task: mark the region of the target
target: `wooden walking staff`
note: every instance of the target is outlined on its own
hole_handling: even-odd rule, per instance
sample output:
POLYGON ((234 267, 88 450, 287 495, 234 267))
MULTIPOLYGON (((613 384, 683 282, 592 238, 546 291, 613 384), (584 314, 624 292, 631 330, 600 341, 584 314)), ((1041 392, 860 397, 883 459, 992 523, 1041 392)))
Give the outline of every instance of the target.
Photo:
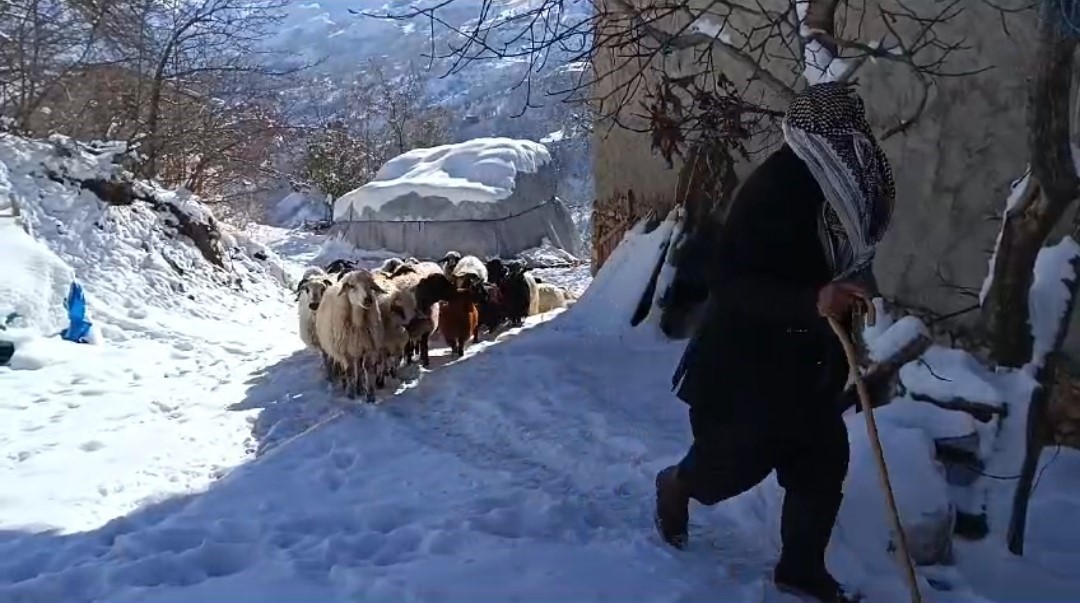
MULTIPOLYGON (((870 441, 877 462, 882 487, 886 500, 888 513, 898 540, 898 546, 911 596, 912 603, 923 603, 912 560, 909 551, 889 477, 886 463, 874 416, 871 397, 859 370, 855 349, 850 337, 842 325, 830 316, 828 322, 842 344, 862 408, 870 441)), ((872 325, 875 321, 874 305, 867 303, 867 321, 872 325)))

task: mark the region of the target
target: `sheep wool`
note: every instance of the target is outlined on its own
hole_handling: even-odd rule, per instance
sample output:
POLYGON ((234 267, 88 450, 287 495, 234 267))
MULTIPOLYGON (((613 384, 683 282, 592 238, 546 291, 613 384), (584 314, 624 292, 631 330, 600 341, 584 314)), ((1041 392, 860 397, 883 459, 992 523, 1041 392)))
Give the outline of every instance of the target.
POLYGON ((461 258, 455 267, 453 273, 453 279, 460 287, 465 280, 470 279, 482 283, 488 281, 488 272, 486 266, 480 259, 475 256, 469 255, 461 258))
POLYGON ((558 309, 567 307, 567 298, 563 289, 556 285, 549 283, 537 283, 537 313, 543 313, 558 309))

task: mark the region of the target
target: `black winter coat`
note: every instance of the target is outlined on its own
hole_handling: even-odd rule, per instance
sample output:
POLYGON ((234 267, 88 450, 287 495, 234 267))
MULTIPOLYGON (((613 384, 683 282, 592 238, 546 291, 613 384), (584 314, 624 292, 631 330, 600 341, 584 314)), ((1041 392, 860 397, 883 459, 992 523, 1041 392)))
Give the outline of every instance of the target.
POLYGON ((817 291, 832 279, 818 233, 818 216, 825 198, 810 171, 786 144, 749 175, 738 192, 723 226, 697 238, 693 256, 707 263, 702 267, 710 292, 702 323, 688 344, 673 380, 678 396, 697 410, 722 420, 742 421, 811 419, 838 412, 833 402, 846 382, 848 370, 843 351, 824 318, 816 312, 817 291))

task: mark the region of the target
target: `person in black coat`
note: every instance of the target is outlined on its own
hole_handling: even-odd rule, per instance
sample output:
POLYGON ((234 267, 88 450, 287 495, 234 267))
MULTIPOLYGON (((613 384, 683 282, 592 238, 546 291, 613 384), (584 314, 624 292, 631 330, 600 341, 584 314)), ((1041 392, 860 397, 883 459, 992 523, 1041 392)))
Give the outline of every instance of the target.
POLYGON ((847 431, 836 402, 849 373, 842 347, 824 317, 834 317, 849 325, 852 309, 871 298, 873 250, 888 226, 894 195, 892 178, 886 158, 872 138, 858 95, 841 83, 811 86, 796 98, 784 119, 785 145, 768 157, 747 179, 737 193, 730 214, 715 236, 698 240, 710 291, 703 321, 688 344, 673 380, 679 398, 687 403, 694 441, 681 462, 657 474, 657 527, 665 541, 681 549, 686 543, 689 499, 709 506, 749 490, 774 471, 785 491, 781 522, 782 554, 773 574, 776 585, 829 602, 845 600, 843 590, 825 567, 824 554, 841 504, 849 457, 847 431))

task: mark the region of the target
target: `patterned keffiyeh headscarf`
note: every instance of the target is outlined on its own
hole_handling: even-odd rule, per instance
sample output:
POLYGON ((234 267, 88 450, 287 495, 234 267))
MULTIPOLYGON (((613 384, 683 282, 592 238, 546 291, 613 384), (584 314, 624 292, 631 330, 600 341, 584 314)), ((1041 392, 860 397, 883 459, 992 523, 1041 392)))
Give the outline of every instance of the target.
POLYGON ((796 96, 782 122, 786 142, 808 167, 821 188, 827 201, 823 206, 819 229, 835 280, 847 279, 868 269, 873 259, 875 249, 887 230, 892 214, 895 192, 893 176, 887 159, 874 137, 866 118, 864 104, 859 95, 849 86, 837 83, 824 83, 808 87, 796 96))

